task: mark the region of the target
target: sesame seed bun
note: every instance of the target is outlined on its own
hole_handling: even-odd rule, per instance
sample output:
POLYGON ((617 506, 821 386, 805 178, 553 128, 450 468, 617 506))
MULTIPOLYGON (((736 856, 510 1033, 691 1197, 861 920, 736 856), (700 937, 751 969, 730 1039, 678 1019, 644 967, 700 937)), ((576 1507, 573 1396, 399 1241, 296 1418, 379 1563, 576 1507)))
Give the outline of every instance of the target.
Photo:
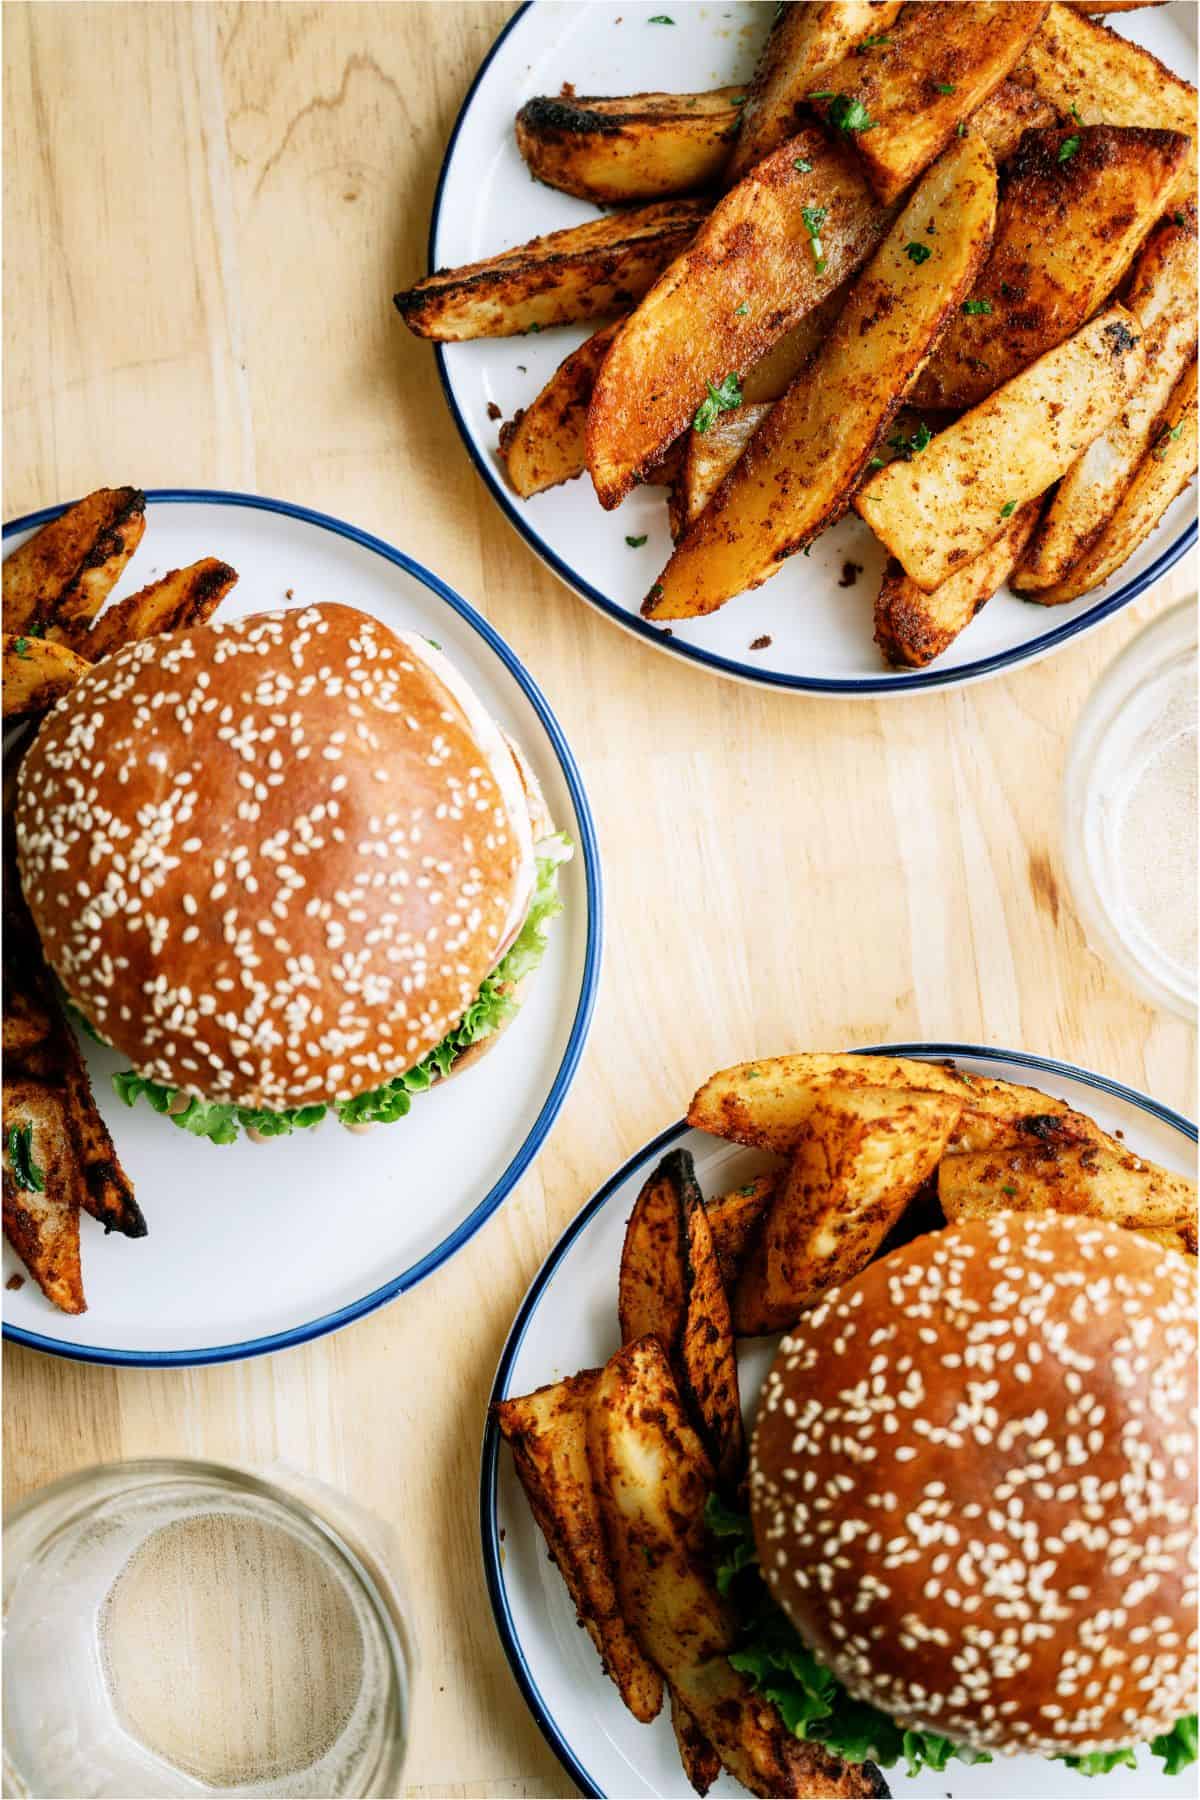
POLYGON ((1051 1755, 1127 1746, 1168 1730, 1193 1707, 1196 1602, 1195 1277, 1191 1264, 1111 1225, 1064 1217, 1005 1214, 924 1235, 830 1292, 783 1343, 767 1382, 752 1447, 751 1506, 764 1577, 798 1631, 854 1697, 874 1704, 905 1728, 931 1730, 978 1749, 1051 1755))
POLYGON ((81 1011, 147 1077, 208 1100, 275 1110, 356 1097, 409 1070, 454 1027, 520 928, 534 888, 532 811, 545 808, 530 774, 459 673, 430 645, 343 605, 321 605, 206 626, 131 643, 90 670, 43 724, 21 767, 16 823, 21 881, 49 962, 81 1011))

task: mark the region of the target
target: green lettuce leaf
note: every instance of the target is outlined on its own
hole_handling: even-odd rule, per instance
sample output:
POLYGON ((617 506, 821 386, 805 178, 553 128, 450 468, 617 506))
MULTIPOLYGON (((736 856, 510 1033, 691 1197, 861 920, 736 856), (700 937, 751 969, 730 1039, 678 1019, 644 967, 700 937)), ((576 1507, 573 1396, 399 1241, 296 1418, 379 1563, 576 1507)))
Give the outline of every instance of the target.
MULTIPOLYGON (((558 868, 572 855, 572 844, 562 832, 536 845, 536 884, 529 911, 516 939, 453 1029, 415 1067, 378 1088, 335 1106, 343 1124, 389 1123, 409 1113, 412 1095, 426 1091, 438 1077, 446 1077, 462 1052, 494 1033, 516 1010, 510 991, 539 966, 548 943, 550 922, 563 910, 558 894, 558 868)), ((140 1097, 182 1129, 219 1145, 235 1142, 241 1129, 253 1129, 265 1137, 283 1136, 318 1124, 330 1109, 323 1103, 285 1111, 256 1110, 192 1098, 176 1112, 177 1091, 130 1070, 113 1075, 117 1095, 131 1107, 140 1097)))
MULTIPOLYGON (((952 1758, 965 1763, 990 1762, 990 1756, 930 1731, 902 1730, 893 1720, 870 1705, 854 1700, 812 1653, 772 1597, 760 1573, 751 1520, 713 1492, 706 1503, 705 1522, 712 1539, 718 1591, 731 1598, 739 1618, 739 1643, 728 1659, 777 1707, 788 1729, 800 1738, 819 1741, 850 1763, 870 1761, 887 1768, 904 1759, 910 1777, 924 1768, 942 1772, 952 1758)), ((1176 1774, 1198 1759, 1198 1727, 1196 1714, 1179 1720, 1171 1732, 1151 1740, 1150 1751, 1163 1759, 1166 1774, 1176 1774)), ((1135 1750, 1123 1749, 1057 1758, 1087 1777, 1103 1774, 1119 1766, 1135 1766, 1135 1750)))

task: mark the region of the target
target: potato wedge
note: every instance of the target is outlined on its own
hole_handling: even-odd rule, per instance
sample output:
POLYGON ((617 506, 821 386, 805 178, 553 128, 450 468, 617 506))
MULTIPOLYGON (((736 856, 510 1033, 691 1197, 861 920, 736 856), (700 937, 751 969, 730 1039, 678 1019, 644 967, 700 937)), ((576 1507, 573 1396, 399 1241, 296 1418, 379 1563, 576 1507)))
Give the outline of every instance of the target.
POLYGON ((875 640, 887 662, 898 666, 925 667, 943 653, 995 593, 1009 580, 1033 533, 1041 510, 1041 501, 1035 497, 1015 513, 992 544, 931 593, 924 593, 906 574, 895 557, 886 564, 875 606, 875 640))
POLYGON ((808 313, 767 351, 746 373, 742 381, 743 402, 748 405, 770 403, 778 400, 826 338, 849 296, 854 279, 850 277, 808 313))
POLYGON ((61 1100, 40 1086, 6 1073, 3 1080, 3 1154, 2 1215, 4 1234, 47 1299, 63 1313, 80 1314, 86 1311, 80 1256, 80 1187, 73 1143, 61 1100))
POLYGON ((1073 563, 1067 575, 1054 585, 1040 590, 1034 597, 1044 605, 1063 604, 1100 586, 1119 570, 1160 521, 1169 506, 1194 478, 1197 470, 1196 358, 1194 354, 1153 431, 1153 441, 1115 508, 1083 556, 1073 563))
POLYGON ((1189 1221, 1181 1224, 1178 1229, 1157 1227, 1131 1227, 1135 1234, 1168 1250, 1186 1256, 1196 1256, 1198 1247, 1197 1228, 1195 1222, 1189 1221))
POLYGON ((739 1335, 757 1335, 789 1329, 821 1295, 863 1269, 941 1160, 961 1111, 961 1101, 950 1095, 857 1088, 831 1089, 816 1099, 795 1148, 792 1165, 743 1268, 734 1297, 734 1320, 739 1335))
POLYGON ((1093 441, 1128 400, 1144 371, 1145 359, 1139 322, 1121 306, 1112 306, 943 431, 913 461, 893 463, 868 480, 854 500, 855 507, 921 590, 931 593, 998 538, 1017 509, 1046 491, 1093 441))
POLYGON ((1176 384, 1195 353, 1197 298, 1196 210, 1190 208, 1161 220, 1137 260, 1124 299, 1145 332, 1146 372, 1128 402, 1061 480, 1012 580, 1013 589, 1033 598, 1064 579, 1105 526, 1161 430, 1161 416, 1176 384))
POLYGON ((682 522, 685 529, 699 516, 738 460, 771 409, 769 404, 744 404, 735 410, 719 417, 707 432, 690 431, 687 435, 682 474, 682 522))
POLYGON ((1075 10, 1092 15, 1098 15, 1142 9, 1146 7, 1165 4, 1167 0, 1065 0, 1065 4, 1075 10))
POLYGON ((1106 126, 1081 127, 1027 133, 1014 160, 999 208, 993 249, 973 287, 968 307, 955 316, 913 388, 912 404, 956 410, 967 409, 1075 331, 1115 289, 1160 213, 1190 147, 1179 133, 1106 126))
POLYGON ((602 327, 567 356, 531 405, 518 411, 511 420, 502 425, 499 438, 500 451, 510 486, 524 499, 582 474, 586 468, 585 435, 587 412, 597 372, 619 326, 619 321, 602 327))
POLYGON ((1018 75, 1057 108, 1061 119, 1069 116, 1087 124, 1103 123, 1179 131, 1192 139, 1193 149, 1168 198, 1179 205, 1194 200, 1196 187, 1197 90, 1172 72, 1149 52, 1100 23, 1063 4, 1055 3, 1027 48, 1018 75))
POLYGON ((2 638, 2 704, 4 721, 12 722, 40 715, 71 689, 92 664, 64 644, 42 638, 6 634, 2 638))
POLYGON ((686 1418, 665 1352, 655 1337, 633 1342, 612 1357, 602 1373, 589 1412, 589 1456, 615 1567, 622 1611, 647 1655, 663 1673, 675 1702, 688 1713, 730 1773, 755 1795, 853 1796, 885 1794, 887 1790, 873 1764, 852 1767, 790 1734, 775 1708, 727 1660, 736 1639, 735 1617, 713 1582, 703 1514, 714 1475, 700 1441, 686 1418))
POLYGON ((6 1071, 41 1096, 42 1109, 61 1118, 69 1137, 73 1169, 69 1185, 82 1207, 109 1231, 135 1238, 146 1236, 147 1225, 94 1098, 75 1034, 66 1020, 22 896, 14 864, 7 861, 4 886, 3 1047, 6 1071))
POLYGON ((623 1343, 654 1335, 667 1351, 683 1396, 722 1485, 732 1488, 742 1472, 745 1450, 733 1332, 721 1269, 691 1156, 685 1150, 670 1151, 645 1183, 627 1226, 620 1265, 618 1311, 623 1343))
POLYGON ((1022 1142, 1023 1134, 1048 1118, 1065 1122, 1073 1134, 1118 1150, 1119 1146, 1090 1121, 1060 1100, 1035 1089, 966 1071, 952 1064, 878 1055, 797 1053, 734 1066, 712 1075, 695 1094, 687 1113, 689 1125, 730 1141, 788 1156, 799 1143, 815 1102, 830 1088, 933 1092, 960 1099, 963 1108, 950 1142, 951 1152, 966 1153, 1022 1142))
POLYGON ((707 1202, 706 1213, 726 1292, 732 1294, 755 1235, 779 1189, 783 1174, 782 1170, 772 1170, 723 1195, 713 1197, 707 1202))
POLYGON ((155 635, 205 624, 238 579, 236 570, 215 558, 207 557, 181 570, 172 571, 155 582, 106 608, 82 641, 82 647, 92 662, 111 654, 123 645, 155 635))
POLYGON ((745 91, 731 87, 698 94, 646 93, 623 97, 538 96, 526 102, 516 115, 516 145, 534 177, 555 189, 598 203, 650 201, 693 193, 716 185, 726 165, 739 127, 741 108, 734 103, 745 91))
POLYGON ((49 522, 4 558, 2 579, 4 630, 11 634, 54 638, 79 648, 74 636, 86 628, 121 575, 145 529, 145 496, 137 488, 98 489, 49 522))
POLYGON ((1057 110, 1051 103, 1018 80, 1008 79, 1003 82, 969 118, 968 129, 985 139, 999 167, 1013 156, 1025 131, 1052 127, 1057 121, 1057 110))
POLYGON ((958 125, 968 119, 1005 80, 1045 18, 1046 7, 1028 0, 992 0, 945 5, 941 0, 919 0, 904 7, 883 45, 862 56, 851 54, 824 73, 818 94, 809 93, 809 101, 818 114, 852 141, 875 195, 885 205, 898 198, 952 141, 958 125))
POLYGON ((393 298, 405 323, 417 336, 444 341, 511 336, 552 326, 608 317, 623 312, 648 289, 695 234, 710 209, 706 201, 680 198, 617 213, 535 239, 478 263, 436 272, 393 298))
POLYGON ((699 1729, 695 1721, 682 1705, 672 1697, 670 1710, 672 1727, 684 1772, 693 1790, 703 1798, 721 1774, 720 1758, 699 1729))
POLYGON ((622 1616, 587 1452, 587 1413, 602 1372, 592 1369, 527 1395, 496 1403, 492 1411, 501 1433, 512 1449, 515 1466, 535 1518, 570 1593, 581 1625, 587 1630, 626 1707, 639 1721, 650 1722, 661 1709, 663 1690, 661 1676, 644 1655, 622 1616))
POLYGON ((614 508, 667 445, 691 423, 709 388, 747 370, 863 263, 887 228, 888 214, 874 202, 847 149, 829 144, 817 127, 809 127, 764 161, 720 201, 693 244, 670 265, 618 332, 596 382, 586 428, 588 465, 601 505, 614 508), (822 213, 822 257, 814 256, 810 228, 816 209, 822 213))
POLYGON ((919 185, 856 285, 825 343, 764 421, 708 505, 687 531, 641 608, 648 619, 671 620, 709 614, 735 595, 760 584, 845 512, 879 438, 940 329, 968 291, 992 238, 996 199, 996 167, 983 140, 968 135, 955 143, 919 185), (912 261, 906 250, 916 240, 931 250, 927 261, 912 261))
POLYGON ((971 1156, 947 1156, 938 1173, 939 1198, 947 1220, 981 1217, 1002 1211, 1029 1212, 1053 1211, 1106 1220, 1119 1226, 1195 1233, 1197 1200, 1195 1183, 1141 1159, 1119 1144, 1110 1147, 1076 1139, 1071 1129, 1042 1120, 1040 1130, 1027 1132, 1020 1145, 971 1156))
POLYGON ((852 50, 874 56, 882 46, 878 42, 895 21, 902 8, 895 0, 798 0, 786 0, 777 9, 742 110, 741 125, 724 179, 730 187, 795 133, 809 94, 826 86, 826 75, 852 50))

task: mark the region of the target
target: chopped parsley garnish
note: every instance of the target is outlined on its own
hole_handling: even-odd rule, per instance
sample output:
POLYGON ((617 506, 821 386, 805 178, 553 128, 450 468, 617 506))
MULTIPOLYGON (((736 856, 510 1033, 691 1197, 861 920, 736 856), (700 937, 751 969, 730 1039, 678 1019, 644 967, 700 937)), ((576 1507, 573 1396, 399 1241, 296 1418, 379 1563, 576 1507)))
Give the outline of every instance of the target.
POLYGON ((1018 502, 1013 499, 1004 503, 1000 510, 999 516, 1003 519, 1009 518, 1016 510, 1018 502))
POLYGON ((1084 121, 1075 104, 1073 102, 1069 108, 1070 114, 1077 124, 1083 125, 1084 121))
POLYGON ((45 1191, 45 1173, 34 1161, 32 1147, 32 1124, 21 1126, 12 1126, 8 1134, 7 1145, 11 1171, 18 1186, 26 1190, 40 1193, 45 1191))
POLYGON ((1181 227, 1185 226, 1187 222, 1185 214, 1181 211, 1176 211, 1172 216, 1172 221, 1177 227, 1181 227))
POLYGON ((959 137, 964 137, 967 133, 967 123, 965 119, 959 121, 956 127, 956 132, 959 137))
POLYGON ((962 312, 967 315, 990 315, 993 311, 992 301, 985 299, 968 299, 962 303, 962 312))
POLYGON ((884 467, 884 460, 878 456, 872 456, 867 465, 868 470, 876 470, 884 467))
POLYGON ((867 108, 861 100, 856 97, 839 94, 833 97, 828 113, 829 122, 836 128, 848 133, 860 134, 875 128, 875 121, 871 120, 867 108))
POLYGON ((892 41, 891 37, 887 35, 873 34, 867 36, 861 40, 856 47, 856 54, 860 54, 868 49, 890 45, 892 41))
POLYGON ((811 100, 831 100, 835 98, 835 90, 817 90, 809 93, 806 97, 811 100))
POLYGON ((16 639, 14 647, 16 653, 19 658, 26 659, 28 655, 29 644, 29 640, 26 636, 21 636, 16 639))
POLYGON ((719 386, 715 387, 711 382, 706 382, 707 398, 700 403, 694 416, 693 427, 699 433, 703 434, 711 428, 720 413, 735 410, 742 404, 742 394, 739 376, 730 372, 719 386))
POLYGON ((1165 427, 1157 440, 1153 454, 1157 460, 1164 460, 1171 442, 1179 438, 1183 429, 1183 422, 1181 421, 1172 427, 1165 427))
POLYGON ((646 544, 647 540, 647 534, 634 536, 626 534, 625 541, 630 548, 639 548, 646 544))
POLYGON ((814 164, 802 158, 796 158, 793 162, 793 166, 795 170, 801 173, 808 173, 813 171, 814 164))
POLYGON ((1009 1185, 1002 1185, 1002 1192, 1009 1196, 1015 1196, 1018 1190, 1015 1186, 1009 1185))
POLYGON ((529 325, 527 329, 528 333, 535 334, 540 333, 541 325, 535 322, 529 325))
POLYGON ((908 461, 925 449, 932 440, 933 433, 926 423, 921 421, 914 433, 907 437, 900 432, 888 439, 888 444, 902 460, 908 461))
POLYGON ((932 251, 925 245, 913 240, 904 247, 904 252, 914 264, 921 265, 932 257, 932 251))
POLYGON ((676 23, 669 15, 652 15, 648 20, 649 23, 672 26, 676 23))
POLYGON ((827 209, 822 207, 803 207, 801 216, 804 226, 810 238, 816 274, 821 275, 827 266, 820 234, 827 216, 827 209))
POLYGON ((732 97, 731 102, 732 106, 739 107, 745 105, 748 97, 745 94, 732 97))
POLYGON ((749 308, 748 303, 742 302, 735 310, 734 316, 739 317, 746 316, 749 312, 749 308))
POLYGON ((1067 138, 1060 146, 1057 157, 1059 164, 1064 163, 1073 157, 1080 148, 1081 140, 1080 135, 1076 134, 1067 138))
POLYGON ((946 95, 951 95, 956 91, 954 83, 935 83, 936 90, 940 93, 946 95))

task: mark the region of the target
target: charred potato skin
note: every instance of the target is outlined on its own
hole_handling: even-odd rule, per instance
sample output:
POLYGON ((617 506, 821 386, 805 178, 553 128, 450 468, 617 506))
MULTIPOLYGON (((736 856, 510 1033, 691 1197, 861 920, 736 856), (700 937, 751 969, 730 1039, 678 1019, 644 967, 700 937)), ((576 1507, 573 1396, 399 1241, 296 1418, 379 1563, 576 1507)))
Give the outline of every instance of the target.
POLYGON ((1118 284, 1154 224, 1188 153, 1188 141, 1176 132, 1100 125, 1027 132, 1007 172, 992 251, 972 291, 972 301, 989 307, 986 313, 958 313, 912 390, 913 405, 959 410, 971 407, 1079 328, 1118 284), (1063 161, 1062 150, 1074 140, 1078 148, 1063 161))
POLYGON ((215 558, 207 557, 186 568, 173 571, 134 594, 113 603, 95 620, 81 645, 89 659, 96 662, 128 643, 153 635, 190 628, 207 622, 238 579, 236 570, 215 558))
POLYGON ((650 93, 618 99, 537 95, 517 112, 515 128, 518 149, 532 174, 545 184, 579 198, 600 203, 637 202, 691 194, 716 184, 737 134, 741 108, 732 103, 739 90, 730 88, 690 96, 650 93))
POLYGON ((532 329, 592 320, 628 311, 693 237, 709 210, 704 201, 683 199, 660 202, 541 237, 485 261, 438 272, 393 298, 404 322, 416 335, 441 341, 519 335, 532 329))

